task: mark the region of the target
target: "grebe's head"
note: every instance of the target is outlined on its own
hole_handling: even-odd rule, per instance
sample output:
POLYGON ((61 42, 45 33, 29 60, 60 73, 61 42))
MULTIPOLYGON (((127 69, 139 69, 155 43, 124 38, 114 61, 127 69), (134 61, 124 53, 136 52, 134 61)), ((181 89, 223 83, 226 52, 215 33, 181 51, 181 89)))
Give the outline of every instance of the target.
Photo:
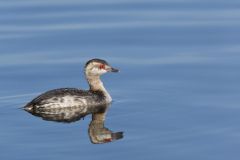
POLYGON ((90 60, 86 63, 85 68, 85 74, 88 76, 99 76, 105 73, 110 72, 119 72, 119 70, 112 67, 104 60, 100 59, 94 59, 90 60))

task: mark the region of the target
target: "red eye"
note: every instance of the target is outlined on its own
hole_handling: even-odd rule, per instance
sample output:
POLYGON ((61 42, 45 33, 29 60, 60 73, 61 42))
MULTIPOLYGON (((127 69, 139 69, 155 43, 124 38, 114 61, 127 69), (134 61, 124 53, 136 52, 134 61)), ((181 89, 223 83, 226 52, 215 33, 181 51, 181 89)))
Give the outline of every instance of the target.
POLYGON ((99 69, 105 69, 105 65, 103 64, 102 63, 99 67, 99 69))

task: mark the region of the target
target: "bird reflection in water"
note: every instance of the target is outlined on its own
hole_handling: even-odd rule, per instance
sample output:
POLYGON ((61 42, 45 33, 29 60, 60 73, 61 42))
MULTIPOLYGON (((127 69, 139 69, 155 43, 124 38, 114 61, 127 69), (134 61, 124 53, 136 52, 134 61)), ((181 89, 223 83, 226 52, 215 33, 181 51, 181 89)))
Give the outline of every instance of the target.
POLYGON ((82 109, 81 107, 75 107, 57 108, 45 110, 41 110, 40 108, 36 110, 30 110, 24 109, 28 112, 35 116, 41 117, 43 120, 59 122, 68 123, 75 122, 79 120, 84 118, 87 114, 92 114, 92 119, 89 125, 88 132, 89 138, 90 136, 90 141, 94 144, 99 144, 106 143, 121 139, 123 138, 123 132, 113 132, 104 126, 105 119, 107 111, 109 107, 109 105, 100 105, 102 106, 97 106, 89 107, 88 109, 88 113, 83 114, 82 109))

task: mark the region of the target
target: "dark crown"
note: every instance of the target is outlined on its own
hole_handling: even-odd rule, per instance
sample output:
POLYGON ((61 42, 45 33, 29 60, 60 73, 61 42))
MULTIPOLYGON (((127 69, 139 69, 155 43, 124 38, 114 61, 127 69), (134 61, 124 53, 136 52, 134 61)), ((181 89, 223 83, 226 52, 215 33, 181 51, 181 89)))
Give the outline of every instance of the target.
POLYGON ((85 66, 85 69, 90 63, 94 62, 103 63, 101 64, 109 65, 105 60, 94 58, 96 59, 92 59, 87 62, 85 66))

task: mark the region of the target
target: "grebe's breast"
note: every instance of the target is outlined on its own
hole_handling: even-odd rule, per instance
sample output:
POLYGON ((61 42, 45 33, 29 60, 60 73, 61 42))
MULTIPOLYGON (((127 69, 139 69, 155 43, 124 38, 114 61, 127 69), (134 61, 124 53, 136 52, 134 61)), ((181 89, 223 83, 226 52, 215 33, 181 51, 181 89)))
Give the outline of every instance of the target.
POLYGON ((34 99, 24 107, 24 109, 29 111, 34 110, 38 110, 45 111, 53 109, 57 109, 68 108, 72 107, 75 108, 82 108, 82 112, 87 112, 88 108, 88 106, 93 106, 106 104, 107 103, 106 98, 102 92, 100 91, 88 91, 72 88, 60 88, 62 89, 57 89, 49 91, 39 96, 34 99))

